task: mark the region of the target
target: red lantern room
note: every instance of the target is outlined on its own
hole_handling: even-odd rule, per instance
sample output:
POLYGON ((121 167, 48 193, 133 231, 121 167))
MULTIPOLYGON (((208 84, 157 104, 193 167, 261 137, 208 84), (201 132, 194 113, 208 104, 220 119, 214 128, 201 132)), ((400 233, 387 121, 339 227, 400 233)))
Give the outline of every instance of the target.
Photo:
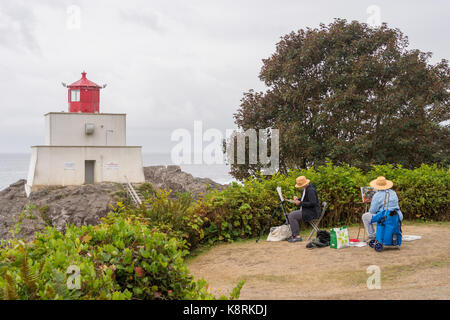
POLYGON ((82 72, 82 78, 79 80, 67 86, 68 92, 69 112, 94 113, 99 113, 99 109, 100 89, 104 88, 105 86, 102 87, 91 81, 86 78, 86 72, 82 72))

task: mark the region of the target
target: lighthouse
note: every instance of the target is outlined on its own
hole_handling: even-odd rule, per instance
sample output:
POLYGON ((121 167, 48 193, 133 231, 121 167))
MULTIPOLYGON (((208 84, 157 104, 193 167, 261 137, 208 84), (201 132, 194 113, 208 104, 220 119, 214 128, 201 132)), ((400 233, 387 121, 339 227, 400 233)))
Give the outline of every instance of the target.
POLYGON ((31 156, 25 189, 28 197, 34 191, 44 186, 61 186, 91 184, 104 182, 131 183, 145 183, 142 160, 142 146, 126 146, 126 113, 100 113, 100 90, 107 86, 100 86, 86 78, 86 72, 83 72, 81 79, 69 85, 62 84, 68 89, 68 112, 50 112, 44 115, 45 126, 44 139, 44 145, 31 146, 31 156))
POLYGON ((83 70, 81 79, 67 86, 68 92, 69 112, 96 113, 100 112, 99 111, 100 90, 102 87, 91 81, 87 79, 86 74, 83 70))

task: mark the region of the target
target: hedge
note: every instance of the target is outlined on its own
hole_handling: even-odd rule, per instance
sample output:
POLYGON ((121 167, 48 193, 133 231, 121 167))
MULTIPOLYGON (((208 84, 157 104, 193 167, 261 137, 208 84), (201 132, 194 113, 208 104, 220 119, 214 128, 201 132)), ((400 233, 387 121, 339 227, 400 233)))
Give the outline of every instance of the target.
MULTIPOLYGON (((262 176, 245 180, 243 184, 235 183, 223 191, 214 191, 204 196, 202 200, 196 204, 194 211, 204 220, 203 228, 205 235, 204 241, 212 243, 218 241, 252 237, 256 237, 271 215, 279 200, 276 191, 277 186, 281 187, 286 198, 291 198, 295 195, 301 197, 301 190, 294 188, 296 176, 304 175, 316 186, 320 202, 326 201, 329 205, 323 221, 322 228, 359 222, 365 206, 361 203, 361 196, 360 187, 369 185, 369 182, 379 176, 384 176, 395 183, 393 189, 397 192, 400 208, 404 215, 404 219, 411 220, 439 221, 450 220, 449 207, 450 199, 448 193, 450 178, 448 169, 425 165, 415 169, 406 169, 400 166, 386 165, 373 166, 371 170, 365 173, 360 169, 346 165, 336 166, 330 162, 325 165, 307 169, 293 169, 287 175, 279 174, 268 177, 262 176)), ((272 225, 283 223, 283 217, 280 211, 275 217, 272 225)), ((292 211, 296 208, 292 205, 288 204, 287 209, 292 211)))

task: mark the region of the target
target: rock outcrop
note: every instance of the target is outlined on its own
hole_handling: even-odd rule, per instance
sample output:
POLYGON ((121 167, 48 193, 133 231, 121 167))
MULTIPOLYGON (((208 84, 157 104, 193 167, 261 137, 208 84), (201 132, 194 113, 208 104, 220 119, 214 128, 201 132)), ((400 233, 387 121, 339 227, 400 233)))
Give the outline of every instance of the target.
POLYGON ((110 209, 110 205, 112 205, 118 200, 118 193, 123 190, 120 184, 108 183, 104 183, 92 185, 57 187, 45 187, 31 194, 29 198, 26 197, 24 186, 26 180, 21 180, 0 192, 0 238, 7 238, 11 236, 10 231, 18 221, 20 224, 20 231, 17 237, 27 239, 32 238, 35 232, 42 229, 47 225, 53 226, 58 230, 63 231, 66 224, 84 225, 97 224, 102 216, 106 216, 110 209))
POLYGON ((226 186, 215 182, 211 179, 194 177, 190 174, 182 171, 180 167, 175 165, 169 166, 154 166, 144 167, 144 172, 145 180, 153 185, 154 188, 159 189, 165 189, 172 190, 173 193, 180 192, 189 192, 196 198, 205 193, 210 189, 216 189, 220 190, 225 188, 226 186))
MULTIPOLYGON (((62 232, 67 224, 84 225, 94 225, 99 223, 101 217, 105 217, 110 210, 110 205, 114 205, 119 199, 123 189, 121 185, 116 183, 103 183, 91 185, 56 187, 45 187, 33 193, 27 199, 24 188, 25 180, 21 180, 0 191, 0 239, 10 237, 16 223, 20 222, 20 231, 15 237, 26 239, 31 239, 36 231, 43 229, 47 224, 62 232)), ((206 178, 195 178, 191 174, 184 172, 177 166, 153 166, 144 168, 146 182, 151 183, 155 189, 169 189, 175 192, 190 192, 196 199, 210 188, 221 189, 226 187, 206 178)))

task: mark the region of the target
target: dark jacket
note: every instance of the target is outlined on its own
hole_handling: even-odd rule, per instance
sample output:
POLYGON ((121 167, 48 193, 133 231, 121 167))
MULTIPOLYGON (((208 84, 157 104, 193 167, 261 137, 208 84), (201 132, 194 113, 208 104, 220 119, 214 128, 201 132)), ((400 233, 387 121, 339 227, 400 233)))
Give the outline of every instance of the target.
POLYGON ((313 184, 309 184, 305 191, 305 196, 303 200, 300 205, 302 209, 302 220, 304 221, 308 221, 319 218, 321 213, 320 204, 319 202, 317 193, 316 188, 313 184))

